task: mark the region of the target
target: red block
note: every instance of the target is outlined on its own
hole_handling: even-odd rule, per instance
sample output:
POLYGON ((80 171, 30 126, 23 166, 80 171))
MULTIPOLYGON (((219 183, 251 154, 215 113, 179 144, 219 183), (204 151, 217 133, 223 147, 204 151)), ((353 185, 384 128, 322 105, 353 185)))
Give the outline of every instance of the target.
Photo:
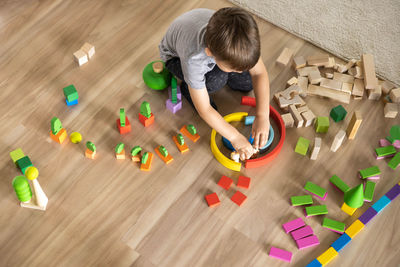
POLYGON ((213 194, 206 195, 205 198, 209 207, 214 207, 219 205, 220 203, 220 201, 216 193, 211 193, 213 194))
POLYGON ((250 186, 250 180, 252 180, 248 177, 243 176, 239 176, 237 184, 237 187, 244 188, 244 189, 248 189, 250 186))
POLYGON ((117 127, 120 133, 121 134, 125 134, 130 132, 131 130, 131 125, 129 121, 127 116, 125 116, 125 127, 121 126, 120 119, 117 119, 117 127))
POLYGON ((247 198, 248 197, 244 195, 244 194, 239 191, 237 191, 231 198, 231 200, 239 206, 241 206, 247 198))
POLYGON ((220 179, 218 183, 218 185, 225 189, 226 190, 228 190, 229 189, 233 182, 233 180, 232 179, 228 177, 223 175, 220 179))
POLYGON ((139 113, 139 121, 146 127, 150 126, 153 122, 154 124, 154 117, 153 113, 150 114, 152 115, 148 118, 139 113))

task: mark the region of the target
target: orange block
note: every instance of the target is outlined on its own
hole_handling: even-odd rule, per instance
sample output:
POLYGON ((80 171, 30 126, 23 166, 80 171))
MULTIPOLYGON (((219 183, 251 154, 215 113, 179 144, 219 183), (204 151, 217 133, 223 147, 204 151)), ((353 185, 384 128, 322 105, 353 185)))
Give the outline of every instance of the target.
POLYGON ((198 141, 200 137, 197 133, 194 135, 192 135, 187 129, 185 124, 180 130, 182 133, 183 134, 193 141, 193 142, 197 142, 198 141))
POLYGON ((140 169, 140 170, 145 171, 150 171, 152 161, 153 157, 153 154, 150 152, 148 152, 148 159, 146 163, 145 164, 141 164, 140 169))
POLYGON ((96 154, 97 153, 90 150, 91 149, 86 149, 85 154, 86 157, 91 159, 95 159, 96 154))
POLYGON ((131 130, 131 125, 127 116, 125 116, 125 126, 121 126, 120 121, 120 119, 117 119, 117 127, 120 133, 121 134, 125 134, 130 132, 131 130))
POLYGON ((152 115, 148 118, 139 113, 139 121, 146 127, 147 127, 154 123, 154 117, 153 113, 150 114, 152 115))
POLYGON ((168 153, 167 157, 164 157, 159 151, 159 147, 160 147, 159 145, 156 149, 155 147, 155 151, 160 158, 167 164, 171 163, 173 161, 173 157, 168 153))
POLYGON ((132 162, 141 162, 141 156, 139 153, 138 155, 132 156, 132 162))
POLYGON ((182 145, 180 145, 175 135, 174 134, 173 138, 172 138, 178 149, 182 154, 189 151, 189 149, 186 143, 185 143, 182 145))
POLYGON ((120 152, 122 153, 116 153, 116 158, 119 159, 125 159, 125 149, 124 149, 120 152))
POLYGON ((54 135, 50 130, 50 135, 51 139, 58 143, 62 144, 67 137, 67 133, 65 129, 63 128, 62 128, 57 135, 54 135))

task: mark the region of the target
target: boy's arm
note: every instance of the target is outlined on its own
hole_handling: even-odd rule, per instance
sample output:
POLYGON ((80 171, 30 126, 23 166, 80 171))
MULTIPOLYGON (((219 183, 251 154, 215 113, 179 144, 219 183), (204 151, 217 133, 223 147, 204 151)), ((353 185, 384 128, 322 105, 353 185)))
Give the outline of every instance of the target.
POLYGON ((268 74, 260 56, 260 58, 257 63, 249 72, 252 78, 252 82, 256 99, 256 117, 252 127, 252 135, 254 139, 253 146, 257 149, 264 146, 267 142, 269 133, 270 122, 269 121, 269 99, 270 91, 268 74))
POLYGON ((188 86, 191 97, 195 107, 201 117, 208 125, 214 129, 220 134, 229 140, 230 140, 233 146, 239 154, 242 161, 252 156, 254 152, 253 148, 246 138, 234 127, 223 119, 223 118, 210 104, 209 96, 206 88, 200 89, 194 89, 188 86))

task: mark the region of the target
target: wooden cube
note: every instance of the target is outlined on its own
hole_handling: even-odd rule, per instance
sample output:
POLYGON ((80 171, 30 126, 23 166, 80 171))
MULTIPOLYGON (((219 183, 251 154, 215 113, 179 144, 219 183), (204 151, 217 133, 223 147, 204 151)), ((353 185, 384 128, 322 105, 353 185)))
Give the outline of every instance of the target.
POLYGON ((76 51, 73 55, 76 62, 78 62, 79 66, 80 66, 88 62, 88 58, 87 54, 83 51, 81 50, 77 50, 79 51, 76 51))
POLYGON ((306 61, 304 57, 302 56, 296 56, 298 57, 294 57, 294 65, 296 69, 298 69, 306 66, 306 61))
POLYGON ((277 64, 285 66, 289 63, 292 58, 294 51, 288 48, 284 48, 284 49, 276 60, 277 64))
POLYGON ((384 114, 385 118, 395 118, 398 114, 398 104, 394 103, 386 103, 384 109, 384 114))
POLYGON ((294 126, 294 120, 291 114, 289 113, 285 113, 287 114, 283 114, 281 115, 283 122, 284 120, 284 124, 286 128, 290 128, 294 126))
POLYGON ((400 88, 395 88, 397 89, 393 89, 391 90, 389 96, 390 94, 390 98, 393 103, 400 103, 400 88))
POLYGON ((92 45, 86 42, 81 48, 82 51, 86 53, 89 59, 92 58, 95 53, 95 47, 92 45))

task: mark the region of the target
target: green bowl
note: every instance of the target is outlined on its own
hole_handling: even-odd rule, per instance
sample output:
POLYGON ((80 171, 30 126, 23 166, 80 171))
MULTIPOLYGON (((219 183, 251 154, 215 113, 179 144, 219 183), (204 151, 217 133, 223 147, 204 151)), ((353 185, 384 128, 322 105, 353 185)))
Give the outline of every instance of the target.
POLYGON ((153 71, 152 64, 159 61, 154 61, 148 64, 147 64, 143 71, 143 79, 146 85, 150 88, 154 90, 163 90, 169 86, 170 86, 171 80, 171 74, 165 66, 165 63, 163 62, 164 67, 162 72, 160 73, 156 73, 153 71))

